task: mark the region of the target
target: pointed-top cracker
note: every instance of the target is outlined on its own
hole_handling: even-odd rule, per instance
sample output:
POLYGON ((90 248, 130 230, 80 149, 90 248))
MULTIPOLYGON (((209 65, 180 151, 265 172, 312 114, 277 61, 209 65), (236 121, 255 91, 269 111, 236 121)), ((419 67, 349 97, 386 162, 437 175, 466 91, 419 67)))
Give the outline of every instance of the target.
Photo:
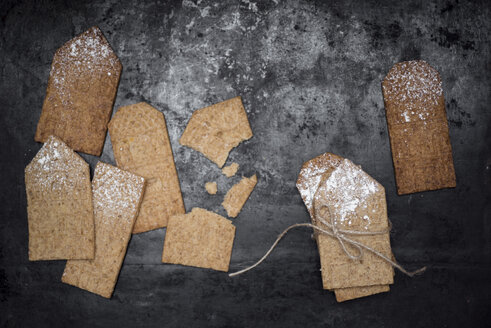
POLYGON ((78 287, 107 298, 111 297, 125 256, 127 247, 143 195, 145 179, 141 177, 100 161, 95 168, 92 184, 96 233, 95 244, 95 256, 93 260, 68 260, 62 278, 62 282, 78 287))
POLYGON ((456 187, 456 181, 446 115, 444 97, 439 73, 426 62, 419 60, 398 63, 394 65, 384 79, 382 85, 389 133, 396 178, 398 194, 405 194, 414 192, 452 187, 456 187))
POLYGON ((180 186, 165 120, 163 113, 146 103, 143 102, 119 108, 109 124, 109 131, 113 147, 114 155, 117 164, 120 168, 144 177, 148 181, 138 217, 134 227, 133 233, 138 233, 165 227, 170 216, 185 213, 180 186))
POLYGON ((242 103, 241 97, 236 97, 217 104, 204 108, 195 111, 190 119, 180 140, 181 145, 190 147, 202 153, 209 159, 214 162, 221 168, 225 163, 230 151, 240 143, 245 140, 249 139, 253 136, 245 110, 242 103))
POLYGON ((29 239, 29 260, 80 259, 89 259, 94 257, 94 221, 89 166, 82 158, 56 137, 50 136, 46 142, 25 170, 25 179, 28 207, 29 239))
POLYGON ((56 51, 53 60, 45 99, 34 139, 39 142, 45 142, 48 136, 53 135, 58 137, 74 150, 98 156, 102 151, 108 123, 112 110, 122 67, 120 62, 98 27, 93 27, 69 41, 56 51))

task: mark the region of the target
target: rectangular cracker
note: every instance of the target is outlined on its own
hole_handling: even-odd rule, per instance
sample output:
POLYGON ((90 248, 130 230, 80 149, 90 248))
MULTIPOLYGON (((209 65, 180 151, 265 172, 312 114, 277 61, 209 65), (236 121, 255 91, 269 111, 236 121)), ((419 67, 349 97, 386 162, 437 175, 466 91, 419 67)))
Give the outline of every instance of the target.
POLYGON ((61 281, 107 298, 111 297, 125 256, 127 247, 143 195, 144 189, 144 178, 119 169, 111 165, 100 162, 96 166, 92 183, 94 209, 96 233, 95 244, 95 258, 91 260, 68 260, 61 281))
POLYGON ((74 150, 98 156, 101 154, 106 134, 107 128, 118 86, 122 66, 119 60, 100 30, 95 26, 67 42, 55 52, 53 60, 45 98, 35 137, 37 142, 45 142, 50 135, 56 135, 74 150))
POLYGON ((120 108, 109 123, 109 133, 111 138, 115 159, 118 167, 143 177, 146 179, 146 188, 138 217, 132 233, 139 233, 165 227, 170 216, 185 213, 184 205, 170 141, 163 113, 146 103, 142 102, 120 108))
POLYGON ((221 168, 225 163, 230 151, 243 141, 251 138, 253 134, 240 96, 197 110, 193 113, 180 139, 180 144, 191 148, 200 152, 216 164, 221 168))
MULTIPOLYGON (((330 174, 335 168, 341 164, 343 158, 331 153, 324 153, 304 163, 299 174, 296 185, 311 217, 313 224, 316 224, 313 207, 313 200, 316 190, 321 182, 323 174, 330 174)), ((374 286, 352 287, 334 289, 337 301, 340 302, 384 292, 389 290, 389 285, 372 285, 374 286)), ((330 251, 324 244, 320 244, 318 240, 319 233, 314 229, 314 235, 316 238, 320 258, 325 258, 327 253, 330 251)))
MULTIPOLYGON (((323 175, 322 180, 315 194, 313 202, 314 210, 318 219, 321 217, 328 222, 333 218, 337 229, 372 232, 388 230, 388 223, 385 193, 383 186, 350 161, 345 159, 331 172, 323 175)), ((368 251, 364 251, 363 258, 359 261, 352 261, 343 250, 338 240, 329 236, 318 234, 318 240, 319 248, 325 248, 329 250, 321 258, 323 285, 325 289, 333 289, 351 287, 393 284, 393 267, 383 259, 368 251)), ((346 235, 347 238, 357 241, 391 258, 392 256, 389 233, 379 234, 380 235, 346 235)), ((347 242, 346 247, 353 255, 358 252, 347 242)), ((323 222, 316 222, 319 226, 324 227, 323 222)))
POLYGON ((182 215, 177 215, 170 218, 167 228, 164 245, 162 258, 162 262, 167 263, 179 264, 204 268, 208 268, 220 271, 228 272, 235 232, 235 228, 229 220, 219 215, 201 208, 193 208, 192 212, 182 215))
POLYGON ((244 177, 228 191, 221 205, 226 209, 228 217, 236 217, 240 212, 253 190, 257 182, 257 176, 253 174, 250 178, 244 177))
POLYGON ((50 136, 34 158, 25 169, 25 183, 26 187, 29 237, 29 260, 90 259, 94 257, 94 221, 89 166, 83 159, 58 138, 50 136))
POLYGON ((397 186, 397 191, 399 195, 422 191, 453 187, 457 186, 454 168, 446 114, 444 96, 439 73, 423 60, 397 63, 393 66, 383 81, 382 86, 397 186))

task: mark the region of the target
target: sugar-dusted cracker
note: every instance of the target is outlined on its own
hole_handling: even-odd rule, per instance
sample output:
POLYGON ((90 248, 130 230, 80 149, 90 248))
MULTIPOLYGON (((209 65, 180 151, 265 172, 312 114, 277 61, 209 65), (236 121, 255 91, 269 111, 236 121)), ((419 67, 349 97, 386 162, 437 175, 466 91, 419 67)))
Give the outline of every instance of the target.
POLYGON ((118 167, 146 178, 146 188, 140 210, 132 233, 139 233, 167 226, 168 218, 173 215, 185 213, 181 191, 164 115, 159 111, 146 103, 142 102, 120 108, 109 123, 109 132, 113 147, 114 156, 118 167))
POLYGON ((227 166, 222 168, 222 173, 227 177, 231 177, 235 175, 238 170, 239 166, 240 165, 235 162, 227 166))
POLYGON ((58 138, 50 136, 31 162, 25 167, 25 183, 26 187, 29 237, 29 260, 84 259, 90 259, 94 257, 94 220, 89 165, 77 154, 58 138))
POLYGON ((253 174, 250 178, 244 177, 228 191, 221 205, 226 209, 228 217, 236 217, 240 212, 253 190, 257 182, 257 176, 253 174))
POLYGON ((194 208, 191 212, 186 214, 173 216, 169 219, 165 239, 162 258, 162 262, 167 263, 179 264, 204 268, 208 268, 220 271, 228 272, 235 232, 235 228, 231 221, 219 215, 201 208, 194 208))
POLYGON ((428 190, 455 187, 456 181, 443 92, 439 73, 427 63, 421 60, 396 63, 389 71, 382 84, 391 147, 396 179, 398 194, 405 194, 428 190))
POLYGON ((145 183, 144 178, 105 163, 99 162, 96 166, 92 183, 95 223, 95 258, 91 260, 68 260, 61 281, 107 298, 111 297, 125 256, 127 247, 143 196, 145 183))
POLYGON ((215 195, 217 192, 217 183, 215 182, 208 182, 205 184, 205 188, 208 193, 212 195, 215 195))
MULTIPOLYGON (((299 174, 296 185, 311 217, 313 224, 316 224, 313 207, 313 199, 324 174, 330 174, 335 168, 341 164, 343 158, 337 155, 327 152, 316 157, 304 163, 299 174)), ((389 290, 389 285, 372 285, 374 286, 352 287, 334 289, 337 301, 340 302, 384 292, 389 290)), ((318 241, 318 247, 320 258, 326 257, 325 253, 331 251, 318 241)), ((317 241, 319 236, 318 231, 313 231, 317 241)))
POLYGON ((253 135, 245 110, 240 96, 195 111, 190 119, 180 140, 181 145, 187 146, 202 153, 209 159, 214 162, 221 168, 225 163, 230 151, 243 141, 250 139, 253 135))
MULTIPOLYGON (((373 232, 387 230, 389 225, 388 220, 384 187, 367 174, 358 166, 345 158, 332 172, 325 173, 313 199, 314 213, 328 221, 333 217, 335 226, 340 229, 373 232)), ((394 271, 392 265, 370 252, 365 251, 363 258, 359 261, 353 261, 344 252, 337 239, 319 233, 317 241, 320 248, 329 249, 320 258, 322 269, 323 287, 327 289, 392 284, 394 271)), ((380 235, 352 235, 346 236, 374 249, 388 257, 392 257, 389 235, 388 232, 380 235)), ((348 244, 347 248, 356 254, 356 250, 348 244)), ((316 222, 320 227, 325 226, 320 222, 316 222)))
POLYGON ((93 27, 64 44, 54 55, 45 98, 35 137, 37 142, 45 142, 50 135, 55 135, 61 139, 74 150, 98 156, 101 154, 112 109, 120 77, 122 66, 119 60, 100 30, 96 27, 93 27))

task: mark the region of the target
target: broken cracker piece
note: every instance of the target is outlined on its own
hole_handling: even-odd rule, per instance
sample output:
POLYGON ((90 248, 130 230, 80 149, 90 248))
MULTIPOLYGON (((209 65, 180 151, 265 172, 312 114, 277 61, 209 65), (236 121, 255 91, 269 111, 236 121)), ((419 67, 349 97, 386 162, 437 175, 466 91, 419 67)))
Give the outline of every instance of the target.
POLYGON ((183 134, 180 139, 180 144, 191 148, 202 153, 209 159, 214 162, 221 168, 225 163, 230 151, 243 141, 250 139, 253 135, 247 116, 240 96, 195 111, 188 123, 183 134))
POLYGON ((334 290, 337 303, 338 302, 342 302, 354 299, 368 296, 376 294, 390 291, 389 285, 375 285, 371 286, 343 288, 336 289, 334 290))
POLYGON ((147 180, 143 201, 132 233, 139 233, 159 228, 166 227, 169 216, 185 213, 184 205, 177 173, 164 115, 159 111, 145 102, 139 103, 119 108, 109 124, 109 133, 111 138, 115 159, 118 167, 143 177, 147 180))
POLYGON ((25 169, 25 180, 27 199, 28 225, 29 233, 29 260, 90 259, 94 257, 94 220, 89 165, 77 154, 58 138, 50 135, 42 147, 25 169))
POLYGON ((179 264, 204 268, 208 268, 220 271, 228 272, 235 232, 235 228, 229 220, 219 215, 201 208, 194 208, 191 212, 186 214, 173 216, 169 220, 165 238, 162 258, 162 262, 167 263, 179 264))
POLYGON ((205 184, 205 188, 208 193, 212 195, 215 195, 217 192, 217 183, 215 182, 208 182, 205 184))
POLYGON ((429 190, 456 187, 456 180, 443 92, 439 73, 427 63, 421 60, 414 60, 395 64, 384 79, 382 87, 385 106, 391 147, 396 179, 397 191, 399 195, 429 190))
POLYGON ((121 63, 98 27, 93 27, 67 42, 57 50, 53 58, 45 99, 35 135, 35 141, 45 142, 50 135, 54 135, 58 137, 74 150, 98 156, 101 154, 106 136, 107 124, 110 118, 122 68, 121 63))
POLYGON ((92 183, 96 235, 95 240, 95 258, 91 260, 68 260, 61 281, 107 298, 111 297, 125 256, 127 247, 143 196, 145 180, 141 177, 108 164, 100 162, 96 166, 92 183))
POLYGON ((226 209, 228 217, 236 217, 239 213, 249 197, 253 190, 257 182, 257 178, 254 174, 251 178, 244 177, 228 191, 221 205, 226 209))
POLYGON ((234 162, 230 165, 222 168, 222 173, 227 177, 231 177, 235 175, 238 170, 239 166, 240 165, 234 162))

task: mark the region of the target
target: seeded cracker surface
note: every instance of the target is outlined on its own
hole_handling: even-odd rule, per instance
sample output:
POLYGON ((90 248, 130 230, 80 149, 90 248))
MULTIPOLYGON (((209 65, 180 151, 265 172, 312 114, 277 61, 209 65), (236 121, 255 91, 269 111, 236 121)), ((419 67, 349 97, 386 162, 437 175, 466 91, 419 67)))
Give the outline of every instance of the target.
POLYGON ((126 251, 144 192, 144 178, 135 175, 117 168, 111 165, 100 162, 96 166, 92 183, 96 235, 95 244, 95 258, 91 260, 68 260, 62 278, 63 282, 105 297, 110 298, 114 289, 126 251))
POLYGON ((446 115, 444 96, 439 73, 424 61, 410 61, 399 63, 393 66, 385 78, 382 84, 387 119, 398 194, 404 194, 452 187, 456 187, 456 181, 446 115))
POLYGON ((229 152, 244 140, 248 140, 253 136, 245 110, 242 103, 241 97, 236 97, 217 104, 197 110, 193 113, 180 140, 181 145, 187 146, 202 153, 209 159, 214 162, 221 168, 226 162, 229 152))
POLYGON ((182 215, 177 215, 170 218, 166 233, 163 251, 162 262, 192 266, 204 268, 209 268, 220 271, 228 272, 235 232, 235 228, 231 221, 219 215, 201 208, 193 208, 192 212, 182 215))
POLYGON ((143 102, 119 108, 109 124, 109 132, 112 143, 114 155, 118 167, 143 177, 147 180, 143 201, 132 233, 139 233, 167 226, 168 218, 173 215, 185 213, 184 205, 172 150, 163 113, 143 102))
POLYGON ((122 65, 98 27, 93 27, 69 41, 56 51, 52 64, 44 103, 34 139, 39 142, 45 142, 50 134, 58 137, 74 150, 98 156, 101 154, 111 113, 119 82, 122 65))
POLYGON ((50 136, 34 158, 25 168, 29 237, 29 260, 84 259, 94 258, 94 221, 89 166, 82 158, 56 137, 50 136))

